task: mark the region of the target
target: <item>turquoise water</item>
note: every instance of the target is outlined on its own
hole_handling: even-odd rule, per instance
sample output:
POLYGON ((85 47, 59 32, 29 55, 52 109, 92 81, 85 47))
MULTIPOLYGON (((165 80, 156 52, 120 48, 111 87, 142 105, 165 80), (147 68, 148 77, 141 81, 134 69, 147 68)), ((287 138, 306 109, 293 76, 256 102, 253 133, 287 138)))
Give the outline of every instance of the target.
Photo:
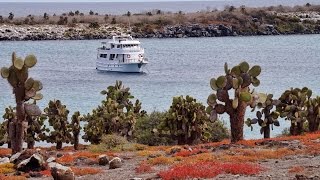
MULTIPOLYGON (((0 66, 9 65, 12 51, 16 51, 19 56, 25 56, 30 53, 34 53, 38 58, 38 65, 31 69, 31 76, 42 81, 44 87, 42 91, 44 98, 39 105, 43 110, 50 99, 60 99, 70 109, 71 113, 78 110, 83 114, 87 113, 100 104, 104 97, 100 95, 100 91, 114 84, 116 80, 122 80, 125 86, 129 86, 133 95, 142 101, 143 108, 149 112, 154 110, 163 111, 169 108, 173 96, 182 95, 190 95, 204 103, 211 91, 209 84, 210 78, 223 74, 223 66, 226 61, 231 65, 235 65, 245 59, 251 64, 259 64, 263 70, 260 76, 261 84, 256 91, 272 93, 277 97, 285 90, 291 87, 310 87, 316 94, 320 95, 320 63, 320 35, 292 35, 290 36, 266 36, 244 37, 199 38, 177 39, 140 39, 151 63, 147 66, 148 72, 143 74, 100 73, 95 70, 96 49, 100 44, 100 40, 68 41, 0 42, 0 66)), ((0 115, 2 116, 5 107, 9 105, 15 105, 11 89, 6 81, 0 78, 0 115)), ((246 127, 245 138, 261 138, 258 126, 252 131, 246 127)), ((272 132, 273 136, 280 133, 287 124, 281 121, 282 126, 272 132)), ((228 117, 223 115, 222 120, 228 121, 228 117)), ((247 114, 248 118, 253 114, 247 114)))

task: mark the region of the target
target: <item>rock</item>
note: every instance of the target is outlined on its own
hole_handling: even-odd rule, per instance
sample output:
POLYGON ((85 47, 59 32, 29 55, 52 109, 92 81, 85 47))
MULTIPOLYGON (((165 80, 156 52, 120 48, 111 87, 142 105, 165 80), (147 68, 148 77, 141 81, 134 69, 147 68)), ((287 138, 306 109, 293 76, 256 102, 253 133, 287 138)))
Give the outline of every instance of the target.
POLYGON ((29 173, 30 177, 42 177, 43 175, 41 173, 37 172, 31 172, 29 173))
POLYGON ((15 154, 10 157, 10 161, 11 163, 15 163, 22 153, 23 152, 19 152, 15 154))
POLYGON ((64 166, 58 163, 52 162, 48 164, 48 165, 51 170, 51 174, 54 180, 74 180, 75 178, 75 176, 71 169, 71 168, 64 166))
POLYGON ((122 165, 122 160, 118 157, 116 157, 112 159, 109 163, 109 169, 113 169, 120 168, 122 165))
POLYGON ((57 153, 56 157, 57 155, 57 159, 58 158, 62 157, 64 155, 60 153, 57 153))
POLYGON ((98 157, 98 161, 99 165, 103 166, 107 166, 105 165, 109 164, 109 160, 107 156, 105 155, 101 155, 98 157))
POLYGON ((47 159, 46 162, 48 163, 52 162, 56 162, 56 158, 55 157, 51 157, 47 159))
POLYGON ((22 161, 17 165, 17 169, 20 171, 26 172, 31 171, 39 171, 44 170, 46 169, 45 164, 45 162, 43 156, 39 154, 33 154, 31 157, 22 161))
POLYGON ((10 159, 7 157, 3 157, 5 158, 1 158, 0 161, 0 165, 3 164, 10 163, 10 159))

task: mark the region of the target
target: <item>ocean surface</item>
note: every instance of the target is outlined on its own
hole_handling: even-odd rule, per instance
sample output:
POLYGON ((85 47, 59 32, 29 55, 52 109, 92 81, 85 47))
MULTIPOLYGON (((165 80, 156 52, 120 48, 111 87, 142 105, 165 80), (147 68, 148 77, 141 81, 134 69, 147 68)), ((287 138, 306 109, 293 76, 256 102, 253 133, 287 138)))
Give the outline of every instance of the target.
MULTIPOLYGON (((94 108, 98 106, 105 97, 99 93, 118 80, 123 81, 125 86, 130 87, 133 95, 142 101, 142 107, 149 112, 167 110, 170 106, 173 96, 184 95, 190 95, 206 105, 206 100, 211 91, 209 82, 212 77, 217 77, 224 73, 223 66, 226 61, 231 66, 236 65, 245 59, 252 65, 259 64, 262 68, 262 74, 260 75, 261 85, 255 89, 259 92, 272 93, 278 98, 282 92, 291 87, 301 87, 306 86, 312 89, 315 94, 320 95, 320 35, 291 35, 289 36, 265 36, 243 37, 198 38, 176 39, 140 39, 150 61, 145 74, 102 73, 95 70, 96 49, 100 44, 100 40, 66 41, 52 41, 0 42, 0 66, 9 66, 12 51, 16 51, 18 56, 24 57, 30 53, 34 53, 38 58, 38 63, 30 72, 31 77, 41 80, 44 88, 42 92, 45 98, 38 103, 42 110, 46 107, 49 100, 59 99, 71 110, 70 114, 78 110, 83 114, 89 113, 94 108)), ((0 79, 0 116, 3 115, 5 106, 14 105, 14 98, 11 88, 5 79, 0 79)), ((253 131, 245 126, 245 135, 246 139, 261 138, 259 127, 255 126, 253 131)), ((289 123, 281 120, 281 127, 276 127, 272 132, 272 136, 279 134, 289 123)), ((228 116, 221 116, 222 120, 229 124, 228 116)), ((246 117, 254 116, 248 112, 246 117)))
POLYGON ((0 2, 0 15, 4 16, 8 16, 9 12, 13 12, 16 17, 21 16, 26 16, 30 14, 35 15, 43 15, 45 12, 51 15, 55 14, 60 14, 78 10, 86 14, 91 10, 100 14, 124 14, 128 11, 134 13, 138 13, 150 11, 155 9, 159 9, 163 11, 177 12, 181 10, 181 11, 186 12, 195 12, 203 10, 223 9, 227 5, 232 5, 237 7, 243 5, 250 7, 254 7, 273 6, 282 5, 287 6, 304 5, 307 3, 316 4, 320 4, 320 0, 215 0, 211 1, 181 1, 159 2, 72 2, 68 3, 60 2, 49 2, 44 3, 34 2, 0 2))

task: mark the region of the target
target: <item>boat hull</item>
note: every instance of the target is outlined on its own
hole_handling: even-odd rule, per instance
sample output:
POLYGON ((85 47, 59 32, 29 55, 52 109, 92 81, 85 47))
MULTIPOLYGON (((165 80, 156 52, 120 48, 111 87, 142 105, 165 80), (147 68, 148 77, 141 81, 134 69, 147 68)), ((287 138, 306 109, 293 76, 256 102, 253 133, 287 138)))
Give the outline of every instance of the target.
POLYGON ((113 64, 101 63, 97 62, 96 66, 99 71, 116 72, 122 72, 135 73, 139 73, 143 72, 143 70, 147 63, 131 63, 117 64, 113 64))

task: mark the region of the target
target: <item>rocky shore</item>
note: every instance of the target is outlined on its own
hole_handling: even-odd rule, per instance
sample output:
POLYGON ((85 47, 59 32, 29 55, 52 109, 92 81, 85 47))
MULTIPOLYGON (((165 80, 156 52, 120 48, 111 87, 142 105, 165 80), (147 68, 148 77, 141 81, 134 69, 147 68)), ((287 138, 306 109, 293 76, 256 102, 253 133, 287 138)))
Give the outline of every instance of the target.
MULTIPOLYGON (((0 41, 25 41, 32 40, 30 41, 43 40, 80 40, 103 39, 109 38, 115 35, 126 33, 128 33, 128 29, 117 26, 107 24, 101 25, 97 28, 90 28, 88 24, 79 24, 72 27, 64 25, 12 25, 2 24, 0 27, 0 41)), ((138 38, 176 38, 199 37, 211 37, 234 36, 272 35, 291 34, 320 34, 320 28, 311 30, 307 28, 303 28, 298 31, 287 32, 283 33, 279 32, 275 26, 266 24, 260 25, 256 31, 242 31, 232 26, 217 24, 205 25, 191 24, 187 25, 167 26, 160 29, 153 29, 134 31, 132 32, 132 36, 138 38)))

